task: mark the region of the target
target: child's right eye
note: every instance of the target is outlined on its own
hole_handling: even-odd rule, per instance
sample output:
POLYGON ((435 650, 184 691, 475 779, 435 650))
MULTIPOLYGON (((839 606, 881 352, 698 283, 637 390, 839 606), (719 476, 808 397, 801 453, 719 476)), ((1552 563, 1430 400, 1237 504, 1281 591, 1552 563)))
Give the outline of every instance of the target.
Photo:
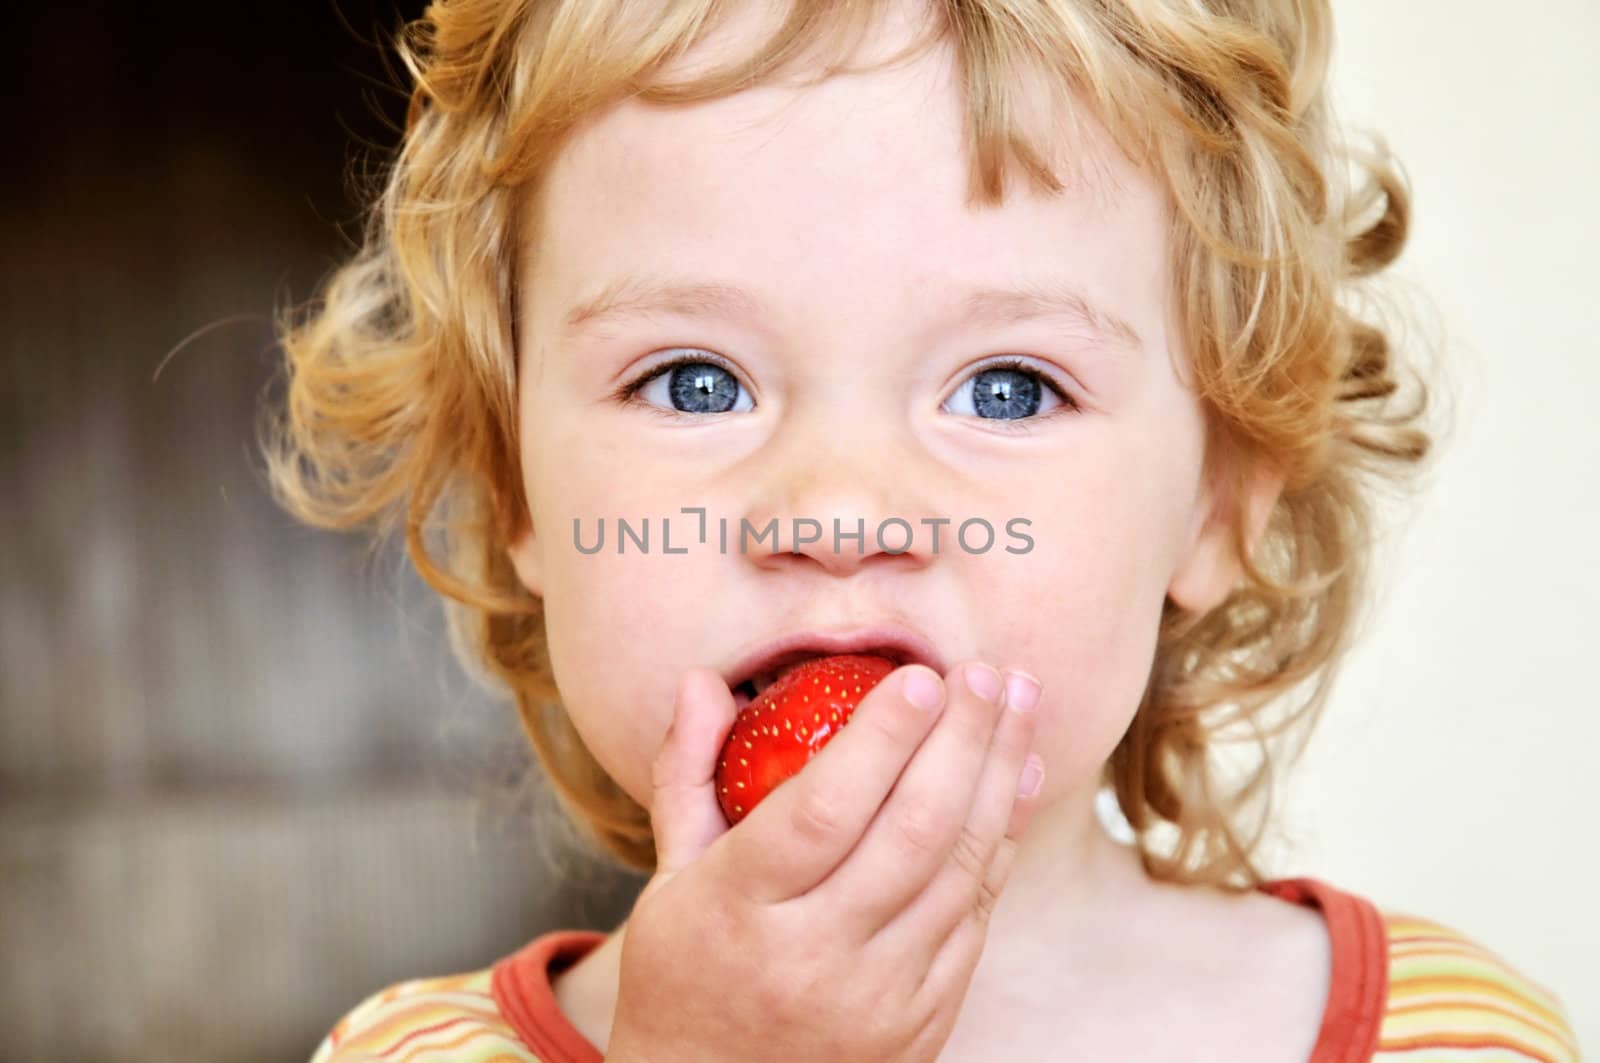
POLYGON ((706 414, 747 411, 755 407, 746 390, 732 370, 718 359, 705 353, 682 355, 660 364, 616 390, 613 398, 625 403, 638 402, 642 395, 648 404, 663 413, 706 414))

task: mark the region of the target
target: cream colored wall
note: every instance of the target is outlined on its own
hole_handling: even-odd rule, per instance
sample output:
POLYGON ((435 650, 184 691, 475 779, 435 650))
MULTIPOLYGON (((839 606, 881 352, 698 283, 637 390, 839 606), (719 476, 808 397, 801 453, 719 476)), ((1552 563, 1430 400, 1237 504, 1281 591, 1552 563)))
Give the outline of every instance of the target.
POLYGON ((1415 192, 1413 241, 1397 269, 1441 342, 1441 363, 1452 372, 1456 424, 1419 502, 1391 510, 1379 604, 1297 776, 1289 782, 1285 826, 1296 847, 1275 861, 1466 931, 1560 995, 1587 1050, 1600 1052, 1600 936, 1594 913, 1600 867, 1597 659, 1600 651, 1600 268, 1595 257, 1600 230, 1600 6, 1589 0, 1510 5, 1442 0, 1338 0, 1337 100, 1345 120, 1380 129, 1408 166, 1415 192))

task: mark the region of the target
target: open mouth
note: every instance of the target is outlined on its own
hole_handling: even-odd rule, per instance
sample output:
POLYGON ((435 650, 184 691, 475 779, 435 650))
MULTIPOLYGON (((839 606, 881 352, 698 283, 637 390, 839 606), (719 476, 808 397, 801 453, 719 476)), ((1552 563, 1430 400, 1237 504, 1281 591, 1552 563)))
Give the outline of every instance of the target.
POLYGON ((733 690, 738 707, 742 708, 757 698, 781 676, 796 667, 802 661, 796 661, 780 669, 761 673, 738 684, 733 690))
MULTIPOLYGON (((814 652, 803 652, 791 655, 774 665, 742 681, 732 688, 738 708, 742 709, 757 698, 771 685, 798 666, 808 661, 827 656, 840 655, 814 652)), ((865 655, 882 657, 892 661, 897 667, 908 662, 909 656, 899 647, 882 646, 849 651, 849 655, 865 655)))
POLYGON ((733 691, 737 698, 743 699, 740 703, 741 707, 756 698, 775 682, 781 675, 786 673, 801 662, 796 662, 780 670, 765 672, 744 681, 737 685, 733 691))

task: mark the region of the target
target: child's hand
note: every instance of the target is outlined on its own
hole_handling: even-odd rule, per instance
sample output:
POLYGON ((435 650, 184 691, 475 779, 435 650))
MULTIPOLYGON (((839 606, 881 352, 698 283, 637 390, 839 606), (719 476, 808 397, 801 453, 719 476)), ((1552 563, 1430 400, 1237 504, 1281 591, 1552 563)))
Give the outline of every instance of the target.
POLYGON ((1017 795, 1038 714, 1017 709, 1018 694, 1035 685, 1021 676, 1008 676, 1012 698, 983 699, 965 682, 968 670, 994 672, 970 661, 951 670, 944 684, 925 665, 902 666, 867 693, 851 721, 798 774, 781 785, 730 830, 714 793, 713 777, 720 746, 738 710, 726 684, 710 669, 692 668, 681 681, 674 719, 653 766, 652 816, 659 866, 633 909, 623 941, 620 982, 607 1059, 615 1061, 816 1060, 933 1060, 950 1035, 984 944, 988 919, 1037 798, 1017 795), (908 679, 931 680, 942 704, 919 709, 904 693, 908 679))

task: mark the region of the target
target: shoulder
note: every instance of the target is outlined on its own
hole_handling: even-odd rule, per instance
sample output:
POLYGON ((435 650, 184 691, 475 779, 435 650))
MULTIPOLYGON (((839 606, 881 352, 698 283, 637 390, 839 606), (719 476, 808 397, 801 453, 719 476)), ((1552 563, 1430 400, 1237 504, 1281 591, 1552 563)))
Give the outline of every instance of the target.
POLYGON ((1494 1057, 1572 1063, 1579 1059, 1576 1037, 1563 1003, 1552 990, 1522 973, 1502 956, 1468 934, 1434 920, 1380 907, 1388 948, 1388 992, 1376 1059, 1418 1058, 1414 1053, 1431 1049, 1459 1052, 1482 1051, 1505 1053, 1494 1057))
POLYGON ((487 1059, 539 1063, 498 1010, 491 989, 492 967, 466 973, 407 980, 370 994, 340 1018, 320 1043, 309 1063, 366 1063, 379 1060, 398 1063, 423 1050, 433 1058, 487 1059))

